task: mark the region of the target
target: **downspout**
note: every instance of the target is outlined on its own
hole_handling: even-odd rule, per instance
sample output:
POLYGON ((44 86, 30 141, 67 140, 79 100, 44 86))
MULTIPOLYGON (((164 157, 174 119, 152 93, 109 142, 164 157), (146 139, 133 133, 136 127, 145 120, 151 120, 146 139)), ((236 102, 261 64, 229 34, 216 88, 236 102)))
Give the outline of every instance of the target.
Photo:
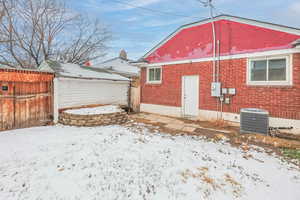
MULTIPOLYGON (((210 5, 210 15, 212 22, 211 21, 212 27, 213 44, 213 82, 218 82, 219 78, 218 76, 220 75, 217 75, 217 80, 216 77, 216 35, 214 19, 213 14, 213 7, 214 6, 210 5)), ((219 109, 219 100, 221 99, 217 99, 217 112, 219 109)), ((217 116, 217 120, 219 118, 218 114, 217 116)), ((220 103, 222 104, 222 102, 220 103)), ((220 106, 222 107, 222 105, 220 106)))
POLYGON ((212 22, 212 26, 213 38, 213 82, 216 82, 216 38, 215 27, 214 18, 212 13, 212 9, 211 7, 210 12, 212 22))
MULTIPOLYGON (((220 40, 217 40, 218 53, 217 68, 217 82, 221 81, 220 80, 220 40)), ((221 97, 220 100, 221 105, 220 110, 220 118, 222 121, 223 117, 223 102, 225 99, 223 96, 221 101, 221 97)), ((221 92, 221 96, 223 95, 221 92)))
POLYGON ((217 76, 217 80, 215 81, 219 82, 220 80, 220 40, 217 40, 217 50, 218 48, 217 55, 217 73, 216 71, 217 75, 215 76, 217 76))

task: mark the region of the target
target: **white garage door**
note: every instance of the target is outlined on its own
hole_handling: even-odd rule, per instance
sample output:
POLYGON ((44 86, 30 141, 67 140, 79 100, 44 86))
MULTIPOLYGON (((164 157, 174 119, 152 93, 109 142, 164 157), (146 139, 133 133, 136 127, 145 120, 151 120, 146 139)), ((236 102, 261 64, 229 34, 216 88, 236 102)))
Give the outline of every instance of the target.
POLYGON ((128 93, 129 81, 116 81, 94 80, 74 79, 66 78, 58 78, 58 109, 78 106, 94 104, 112 104, 127 105, 128 97, 128 93))

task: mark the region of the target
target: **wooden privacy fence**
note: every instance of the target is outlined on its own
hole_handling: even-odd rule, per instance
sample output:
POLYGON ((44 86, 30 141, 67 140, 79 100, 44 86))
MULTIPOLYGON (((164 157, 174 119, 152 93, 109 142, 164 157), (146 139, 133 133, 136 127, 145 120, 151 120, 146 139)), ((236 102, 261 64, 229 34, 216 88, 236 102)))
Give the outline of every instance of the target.
POLYGON ((140 84, 140 78, 138 77, 132 77, 132 79, 130 91, 130 106, 133 110, 135 112, 139 112, 140 110, 140 89, 141 91, 140 84))
POLYGON ((4 130, 42 125, 49 123, 53 117, 53 79, 54 75, 50 73, 32 71, 4 69, 0 69, 0 130, 4 130))

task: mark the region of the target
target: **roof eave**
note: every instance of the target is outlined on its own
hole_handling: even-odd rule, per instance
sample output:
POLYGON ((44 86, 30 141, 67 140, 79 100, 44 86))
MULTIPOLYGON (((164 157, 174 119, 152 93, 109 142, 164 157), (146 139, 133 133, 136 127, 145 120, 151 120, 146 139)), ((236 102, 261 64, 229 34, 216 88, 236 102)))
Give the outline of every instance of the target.
POLYGON ((128 82, 131 80, 127 79, 129 80, 118 79, 114 79, 102 78, 86 77, 69 76, 67 76, 69 75, 61 75, 58 77, 63 78, 70 78, 77 79, 92 80, 98 80, 111 81, 115 81, 128 82))

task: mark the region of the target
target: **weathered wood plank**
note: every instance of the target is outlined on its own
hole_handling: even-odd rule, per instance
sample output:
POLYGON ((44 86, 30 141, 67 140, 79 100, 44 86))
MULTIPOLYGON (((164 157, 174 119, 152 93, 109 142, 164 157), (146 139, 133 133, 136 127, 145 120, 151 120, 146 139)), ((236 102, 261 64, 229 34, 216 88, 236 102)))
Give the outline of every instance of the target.
POLYGON ((32 82, 5 82, 0 80, 0 86, 3 84, 10 86, 8 91, 2 91, 0 87, 0 90, 0 126, 0 130, 4 130, 16 128, 23 128, 33 126, 42 125, 51 120, 52 115, 53 111, 53 107, 52 102, 53 102, 52 81, 32 82))

